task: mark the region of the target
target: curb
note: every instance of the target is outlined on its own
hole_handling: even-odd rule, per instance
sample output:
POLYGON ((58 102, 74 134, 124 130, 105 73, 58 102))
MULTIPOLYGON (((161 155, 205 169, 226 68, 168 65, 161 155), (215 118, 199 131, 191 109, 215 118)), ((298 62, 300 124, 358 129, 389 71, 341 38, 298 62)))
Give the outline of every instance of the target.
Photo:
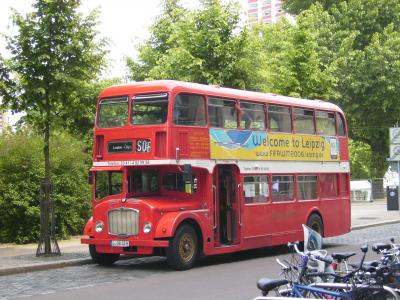
POLYGON ((51 262, 39 264, 34 264, 22 266, 0 269, 0 276, 10 275, 29 272, 47 270, 61 268, 71 266, 75 266, 88 264, 93 263, 92 259, 90 258, 78 258, 80 259, 66 260, 54 262, 51 262))
POLYGON ((359 225, 351 227, 351 231, 356 230, 364 229, 366 228, 378 226, 393 224, 400 223, 400 219, 398 220, 392 220, 379 222, 367 224, 361 225, 359 225))

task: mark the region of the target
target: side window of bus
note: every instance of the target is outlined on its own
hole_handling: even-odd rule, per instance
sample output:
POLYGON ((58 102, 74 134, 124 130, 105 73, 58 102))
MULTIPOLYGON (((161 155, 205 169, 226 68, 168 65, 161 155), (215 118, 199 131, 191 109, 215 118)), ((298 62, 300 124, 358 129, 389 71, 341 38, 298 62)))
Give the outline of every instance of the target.
POLYGON ((308 200, 317 199, 318 197, 318 179, 317 175, 298 175, 297 179, 297 183, 298 199, 301 200, 308 200))
POLYGON ((280 175, 278 176, 272 176, 272 201, 275 202, 286 201, 290 201, 294 199, 294 176, 292 175, 280 175))
POLYGON ((316 121, 317 133, 323 135, 336 136, 336 132, 335 113, 331 112, 323 111, 317 111, 316 114, 316 121))
POLYGON ((349 175, 344 173, 340 174, 339 175, 339 195, 342 196, 349 196, 349 175))
POLYGON ((263 104, 256 104, 249 102, 245 102, 241 101, 240 104, 241 115, 240 118, 240 127, 244 129, 265 130, 266 126, 266 121, 264 108, 263 104))
POLYGON ((341 114, 337 113, 336 116, 338 127, 338 135, 341 136, 346 136, 345 122, 344 121, 343 116, 341 114))
POLYGON ((175 97, 173 116, 173 120, 174 124, 178 125, 199 126, 206 126, 205 103, 205 97, 198 95, 180 94, 175 97))
POLYGON ((300 108, 294 108, 294 112, 293 116, 294 120, 294 129, 296 133, 310 134, 314 134, 315 132, 314 119, 314 111, 312 110, 300 108))
POLYGON ((208 103, 208 107, 209 125, 213 127, 226 128, 238 128, 237 115, 236 102, 233 100, 213 98, 210 97, 208 103))
POLYGON ((265 174, 261 176, 244 176, 244 184, 243 189, 244 199, 246 204, 255 203, 267 203, 269 196, 269 183, 268 178, 265 174))
POLYGON ((334 198, 338 196, 337 174, 322 174, 319 176, 320 182, 320 192, 321 198, 334 198))
POLYGON ((112 195, 120 194, 122 191, 122 185, 123 181, 122 180, 123 176, 121 171, 99 171, 95 173, 95 197, 97 201, 105 197, 112 195))
POLYGON ((268 118, 269 130, 273 132, 285 132, 289 133, 292 132, 292 128, 291 115, 290 107, 273 105, 269 105, 268 110, 268 118))

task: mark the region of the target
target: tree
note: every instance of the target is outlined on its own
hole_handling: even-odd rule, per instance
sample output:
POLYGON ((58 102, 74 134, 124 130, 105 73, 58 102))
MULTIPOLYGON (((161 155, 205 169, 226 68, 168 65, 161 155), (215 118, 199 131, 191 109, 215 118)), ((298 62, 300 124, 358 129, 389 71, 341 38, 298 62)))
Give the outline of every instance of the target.
POLYGON ((105 63, 104 40, 96 40, 97 33, 94 29, 97 17, 95 12, 84 18, 76 11, 80 4, 80 0, 38 0, 33 6, 35 10, 24 17, 14 11, 14 23, 18 29, 18 33, 14 36, 8 37, 7 46, 11 53, 11 57, 6 63, 11 75, 8 77, 13 79, 10 85, 1 88, 4 103, 16 111, 25 111, 28 122, 41 130, 44 141, 43 151, 45 171, 44 178, 45 182, 50 183, 51 172, 50 167, 50 139, 51 129, 63 116, 68 115, 79 105, 80 97, 79 92, 83 90, 88 82, 94 82, 105 63))
POLYGON ((367 179, 371 178, 371 168, 372 154, 371 147, 367 144, 362 142, 354 141, 351 139, 349 139, 349 152, 351 160, 351 175, 352 179, 367 179))
MULTIPOLYGON (((336 80, 333 76, 329 68, 324 67, 317 40, 317 33, 312 26, 309 25, 310 20, 300 20, 297 24, 292 24, 285 20, 272 25, 259 25, 254 28, 252 32, 253 40, 261 39, 261 45, 257 46, 257 53, 263 57, 259 61, 259 72, 263 78, 258 84, 258 90, 297 97, 329 100, 333 98, 334 91, 333 87, 336 80)), ((257 72, 257 67, 253 68, 257 72)))
MULTIPOLYGON (((40 215, 40 195, 38 187, 44 176, 44 159, 40 151, 43 147, 43 139, 27 127, 14 133, 8 133, 0 135, 0 243, 25 243, 32 242, 38 239, 40 231, 39 225, 40 215)), ((91 187, 86 183, 87 171, 91 161, 91 155, 85 152, 86 144, 80 139, 75 138, 65 132, 56 131, 53 135, 51 142, 51 153, 52 177, 55 184, 53 195, 57 203, 57 215, 56 222, 58 237, 63 238, 81 233, 83 227, 90 214, 90 199, 91 187)))
POLYGON ((298 14, 305 10, 309 9, 313 4, 318 3, 326 10, 330 8, 331 6, 340 2, 344 0, 282 0, 283 4, 284 10, 291 14, 297 15, 298 14))
MULTIPOLYGON (((398 80, 400 71, 399 48, 400 18, 400 2, 396 0, 338 0, 336 1, 285 1, 288 3, 307 4, 303 11, 297 16, 295 27, 299 28, 299 36, 307 37, 310 42, 300 43, 302 39, 294 40, 288 39, 288 44, 281 48, 279 56, 284 57, 284 62, 272 62, 270 69, 280 66, 279 73, 283 74, 288 73, 286 83, 291 91, 296 91, 296 80, 293 74, 310 74, 311 77, 302 76, 300 80, 305 80, 315 87, 310 78, 315 75, 319 79, 321 74, 327 76, 325 81, 328 94, 331 98, 325 98, 322 94, 322 99, 334 101, 345 110, 348 122, 350 135, 355 141, 367 143, 371 148, 373 152, 371 168, 371 177, 382 177, 386 169, 386 158, 389 152, 388 145, 388 128, 399 122, 399 113, 400 101, 397 96, 400 92, 398 80), (296 65, 300 65, 297 60, 289 60, 294 56, 290 53, 295 47, 295 43, 313 55, 303 62, 308 73, 298 72, 296 65)), ((294 27, 289 26, 281 35, 290 37, 294 27)))
POLYGON ((126 60, 131 73, 131 78, 135 80, 172 79, 209 84, 217 84, 232 87, 245 88, 248 83, 248 70, 244 67, 249 56, 247 45, 247 31, 239 27, 240 21, 240 10, 238 4, 234 2, 222 4, 220 0, 204 0, 200 9, 192 11, 188 11, 179 6, 178 1, 167 1, 164 11, 157 21, 151 28, 151 38, 139 47, 139 61, 135 63, 133 59, 126 60))

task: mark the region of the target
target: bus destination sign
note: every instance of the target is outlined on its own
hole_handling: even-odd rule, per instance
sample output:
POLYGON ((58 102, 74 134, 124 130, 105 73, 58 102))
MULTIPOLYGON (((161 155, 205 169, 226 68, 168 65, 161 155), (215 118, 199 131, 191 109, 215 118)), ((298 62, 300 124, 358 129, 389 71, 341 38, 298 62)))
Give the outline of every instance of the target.
POLYGON ((132 152, 133 148, 133 146, 132 141, 120 141, 116 142, 109 142, 108 145, 108 152, 111 153, 123 153, 132 152))

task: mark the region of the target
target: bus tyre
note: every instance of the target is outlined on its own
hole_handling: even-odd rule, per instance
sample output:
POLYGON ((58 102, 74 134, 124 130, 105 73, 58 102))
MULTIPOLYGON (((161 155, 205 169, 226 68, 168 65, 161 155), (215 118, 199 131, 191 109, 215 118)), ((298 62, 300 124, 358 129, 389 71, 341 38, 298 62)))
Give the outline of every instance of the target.
POLYGON ((98 263, 97 264, 106 266, 114 264, 119 258, 120 254, 98 253, 96 250, 96 246, 94 245, 89 245, 89 251, 92 258, 94 262, 98 263))
POLYGON ((198 249, 198 238, 196 233, 194 229, 189 225, 183 225, 178 228, 174 236, 171 240, 166 252, 167 260, 169 266, 177 270, 186 270, 191 268, 194 264, 197 257, 198 249))
POLYGON ((323 236, 324 232, 323 223, 319 215, 314 213, 309 218, 307 222, 307 226, 313 230, 317 232, 322 236, 323 236))

